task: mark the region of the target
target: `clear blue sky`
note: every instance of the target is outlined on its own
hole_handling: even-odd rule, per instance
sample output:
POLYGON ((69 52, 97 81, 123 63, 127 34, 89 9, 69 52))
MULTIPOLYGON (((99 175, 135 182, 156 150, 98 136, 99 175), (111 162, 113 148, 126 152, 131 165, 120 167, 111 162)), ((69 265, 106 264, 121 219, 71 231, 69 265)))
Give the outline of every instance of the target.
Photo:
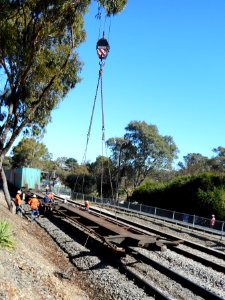
MULTIPOLYGON (((106 140, 111 137, 122 137, 125 132, 125 128, 130 121, 144 121, 157 126, 160 134, 172 136, 180 152, 178 161, 189 153, 199 153, 211 158, 214 154, 211 149, 221 146, 225 147, 225 0, 129 0, 126 8, 118 15, 112 18, 109 39, 111 49, 107 59, 103 74, 103 85, 105 113, 105 130, 106 140)), ((97 13, 97 5, 94 0, 85 21, 85 26, 87 33, 87 40, 78 50, 80 59, 85 63, 81 74, 82 80, 52 114, 52 122, 48 126, 43 142, 55 159, 62 156, 76 158, 80 164, 84 153, 90 117, 96 89, 99 67, 99 61, 95 49, 99 34, 99 21, 94 17, 97 13)), ((87 159, 94 162, 96 157, 102 153, 101 132, 101 105, 99 92, 87 154, 87 159)), ((108 26, 106 26, 106 37, 108 37, 108 26)))

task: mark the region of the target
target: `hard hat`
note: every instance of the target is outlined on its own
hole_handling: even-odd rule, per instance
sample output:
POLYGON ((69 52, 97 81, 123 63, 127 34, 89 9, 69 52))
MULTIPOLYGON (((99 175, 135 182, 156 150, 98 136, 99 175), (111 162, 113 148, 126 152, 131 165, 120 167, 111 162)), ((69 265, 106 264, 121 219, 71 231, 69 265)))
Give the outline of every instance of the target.
POLYGON ((33 197, 37 197, 36 196, 34 193, 33 197))
POLYGON ((22 193, 21 190, 18 190, 17 193, 21 194, 22 193))
POLYGON ((215 216, 213 213, 212 217, 216 217, 215 216))

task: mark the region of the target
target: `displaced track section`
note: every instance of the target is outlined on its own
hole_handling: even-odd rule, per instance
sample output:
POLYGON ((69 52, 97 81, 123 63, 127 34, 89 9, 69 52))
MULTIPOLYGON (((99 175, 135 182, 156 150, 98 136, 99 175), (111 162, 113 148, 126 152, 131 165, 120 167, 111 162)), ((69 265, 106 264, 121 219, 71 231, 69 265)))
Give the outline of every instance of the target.
MULTIPOLYGON (((134 227, 129 224, 123 224, 117 220, 104 216, 102 211, 100 216, 84 210, 83 206, 77 206, 73 203, 64 203, 58 199, 58 204, 52 204, 53 213, 52 217, 58 219, 58 224, 64 222, 70 226, 70 232, 73 228, 77 228, 84 234, 88 235, 85 244, 86 245, 89 238, 92 242, 88 243, 89 249, 100 254, 105 253, 106 257, 114 267, 118 268, 131 278, 150 295, 155 297, 155 299, 168 299, 172 298, 179 299, 225 299, 220 296, 225 294, 207 288, 204 284, 196 284, 193 279, 190 279, 176 271, 171 270, 171 267, 161 264, 151 257, 150 253, 154 253, 152 249, 165 253, 164 250, 173 251, 182 245, 182 241, 175 238, 166 239, 160 233, 156 234, 143 232, 143 230, 134 227), (114 253, 115 255, 109 254, 106 249, 114 253), (161 277, 165 278, 159 283, 161 277), (146 254, 142 253, 146 250, 146 254)), ((201 263, 207 265, 202 259, 201 263)), ((186 255, 184 250, 182 256, 186 255)), ((221 267, 220 272, 224 271, 221 267)), ((195 259, 193 254, 192 259, 195 259)))

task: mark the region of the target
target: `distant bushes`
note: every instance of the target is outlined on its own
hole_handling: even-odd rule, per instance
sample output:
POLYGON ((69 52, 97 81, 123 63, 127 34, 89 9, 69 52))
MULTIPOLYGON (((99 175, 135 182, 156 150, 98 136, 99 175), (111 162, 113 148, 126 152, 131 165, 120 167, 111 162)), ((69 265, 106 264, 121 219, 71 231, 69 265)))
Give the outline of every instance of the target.
POLYGON ((210 173, 202 173, 204 174, 193 176, 185 176, 179 177, 169 182, 164 184, 151 181, 147 182, 135 190, 131 200, 139 202, 143 204, 181 212, 185 212, 191 214, 196 214, 201 216, 210 217, 212 213, 216 214, 217 218, 221 219, 225 219, 225 176, 217 175, 210 173))

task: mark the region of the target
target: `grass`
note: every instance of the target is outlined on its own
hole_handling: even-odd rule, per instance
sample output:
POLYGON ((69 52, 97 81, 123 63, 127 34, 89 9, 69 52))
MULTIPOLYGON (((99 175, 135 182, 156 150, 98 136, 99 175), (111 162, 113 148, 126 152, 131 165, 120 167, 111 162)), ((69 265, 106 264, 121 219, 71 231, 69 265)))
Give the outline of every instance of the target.
POLYGON ((15 242, 13 238, 11 229, 10 224, 6 221, 0 221, 0 247, 2 248, 9 249, 13 249, 15 246, 15 242))

